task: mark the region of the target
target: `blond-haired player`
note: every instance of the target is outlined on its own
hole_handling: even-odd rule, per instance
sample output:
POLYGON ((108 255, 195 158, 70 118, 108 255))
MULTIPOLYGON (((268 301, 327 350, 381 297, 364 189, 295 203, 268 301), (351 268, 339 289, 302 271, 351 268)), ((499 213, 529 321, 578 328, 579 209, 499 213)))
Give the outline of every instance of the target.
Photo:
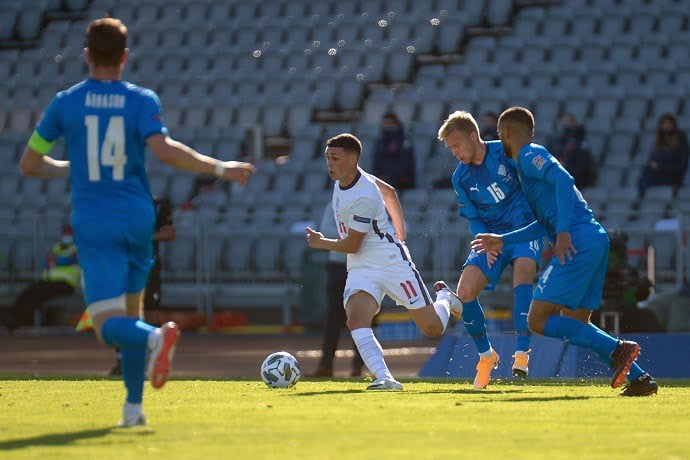
MULTIPOLYGON (((500 141, 482 141, 477 123, 471 114, 465 111, 456 111, 448 116, 438 131, 438 139, 443 142, 459 162, 452 177, 452 184, 458 200, 460 216, 469 220, 469 227, 473 234, 492 232, 508 232, 522 227, 536 220, 523 193, 514 167, 505 156, 500 141)), ((502 272, 511 263, 513 267, 513 282, 514 294, 513 317, 517 340, 512 369, 515 375, 526 377, 528 373, 528 354, 530 350, 530 332, 527 326, 527 316, 532 295, 532 285, 539 263, 543 244, 540 240, 508 246, 501 253, 491 252, 481 254, 471 250, 465 263, 457 287, 457 293, 463 304, 462 319, 480 354, 474 386, 479 389, 484 388, 489 384, 492 370, 499 365, 499 357, 490 344, 487 334, 484 314, 478 296, 487 286, 492 289, 499 282, 502 272)))

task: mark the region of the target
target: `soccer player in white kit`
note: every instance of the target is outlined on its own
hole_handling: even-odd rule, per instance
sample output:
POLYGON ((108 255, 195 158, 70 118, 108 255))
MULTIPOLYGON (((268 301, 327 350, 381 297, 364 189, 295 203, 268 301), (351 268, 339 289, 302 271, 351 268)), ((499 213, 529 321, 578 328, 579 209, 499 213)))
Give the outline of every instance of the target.
POLYGON ((377 378, 366 390, 401 390, 402 386, 391 374, 384 360, 382 349, 371 328, 372 319, 378 313, 383 296, 387 295, 407 308, 413 320, 427 336, 436 337, 444 333, 450 314, 450 308, 462 310, 461 300, 440 282, 435 285, 437 297, 433 303, 404 243, 406 233, 402 208, 394 188, 359 168, 358 161, 363 148, 357 137, 347 132, 328 139, 325 152, 329 174, 335 181, 333 196, 333 209, 340 239, 330 239, 308 227, 306 237, 311 248, 347 253, 347 268, 348 272, 343 301, 346 311, 348 327, 366 366, 377 378), (392 229, 388 217, 389 213, 393 225, 392 229))

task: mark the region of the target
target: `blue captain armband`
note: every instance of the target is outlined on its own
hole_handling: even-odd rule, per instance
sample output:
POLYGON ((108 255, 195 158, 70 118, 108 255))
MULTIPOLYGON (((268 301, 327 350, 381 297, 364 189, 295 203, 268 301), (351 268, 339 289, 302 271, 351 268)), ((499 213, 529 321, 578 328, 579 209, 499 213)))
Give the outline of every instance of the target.
POLYGON ((52 149, 56 141, 49 141, 45 139, 35 130, 31 136, 29 140, 28 145, 31 149, 42 155, 47 155, 52 149))

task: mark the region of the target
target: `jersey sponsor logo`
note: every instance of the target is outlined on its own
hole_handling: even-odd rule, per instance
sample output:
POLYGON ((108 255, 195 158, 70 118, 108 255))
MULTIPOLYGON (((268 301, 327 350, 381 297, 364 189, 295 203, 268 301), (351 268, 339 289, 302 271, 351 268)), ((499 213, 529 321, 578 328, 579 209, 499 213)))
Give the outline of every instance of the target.
POLYGON ((507 171, 504 165, 502 164, 500 164, 497 171, 498 175, 505 176, 507 175, 507 171))
POLYGON ((367 224, 371 223, 371 218, 362 217, 354 214, 353 219, 354 220, 358 222, 367 224))
POLYGON ((469 189, 471 191, 477 191, 478 193, 479 189, 477 186, 470 186, 469 189))
POLYGON ((533 164, 537 169, 541 170, 545 163, 546 163, 546 159, 541 155, 538 155, 531 160, 533 164))

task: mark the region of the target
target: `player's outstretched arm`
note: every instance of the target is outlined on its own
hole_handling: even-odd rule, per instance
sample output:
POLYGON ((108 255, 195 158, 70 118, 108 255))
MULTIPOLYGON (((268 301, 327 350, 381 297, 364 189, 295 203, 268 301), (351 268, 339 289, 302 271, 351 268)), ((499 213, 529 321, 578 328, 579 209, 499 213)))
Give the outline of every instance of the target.
POLYGON ((497 234, 489 233, 480 233, 475 236, 471 243, 471 248, 478 253, 487 253, 491 252, 500 253, 504 244, 502 236, 497 234))
POLYGON ((380 190, 383 198, 386 209, 391 217, 392 223, 395 229, 397 238, 403 242, 406 238, 406 231, 403 210, 396 191, 394 187, 378 178, 376 178, 376 183, 380 190))
POLYGON ((224 162, 199 153, 190 147, 169 137, 162 134, 154 134, 147 139, 147 144, 159 160, 180 170, 196 173, 215 175, 227 181, 235 181, 242 185, 246 183, 257 170, 253 165, 244 162, 228 161, 224 162))
POLYGON ((57 160, 47 155, 42 154, 27 146, 20 160, 20 168, 22 175, 27 176, 41 178, 63 178, 69 176, 70 166, 70 161, 57 160))
POLYGON ((327 250, 345 253, 355 253, 359 251, 366 233, 356 231, 352 229, 348 229, 348 236, 342 239, 333 239, 327 238, 321 233, 307 227, 306 230, 306 238, 310 248, 327 250))

